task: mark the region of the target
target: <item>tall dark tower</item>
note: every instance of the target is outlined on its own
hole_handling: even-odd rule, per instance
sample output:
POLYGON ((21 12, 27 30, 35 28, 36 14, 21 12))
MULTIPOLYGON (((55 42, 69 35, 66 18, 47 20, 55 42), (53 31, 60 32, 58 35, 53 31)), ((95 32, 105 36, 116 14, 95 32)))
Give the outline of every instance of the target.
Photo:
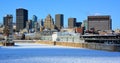
POLYGON ((64 18, 63 14, 56 14, 55 17, 55 23, 56 27, 60 30, 64 25, 64 20, 63 22, 64 18))
POLYGON ((76 18, 68 18, 68 28, 74 28, 76 25, 76 18))
POLYGON ((28 10, 21 8, 17 9, 16 10, 16 31, 19 31, 25 28, 26 26, 26 21, 28 21, 28 10))
POLYGON ((9 33, 12 34, 13 32, 13 16, 9 14, 3 17, 3 19, 4 27, 9 29, 9 33))
POLYGON ((7 19, 5 15, 3 18, 3 25, 5 26, 7 23, 7 19))

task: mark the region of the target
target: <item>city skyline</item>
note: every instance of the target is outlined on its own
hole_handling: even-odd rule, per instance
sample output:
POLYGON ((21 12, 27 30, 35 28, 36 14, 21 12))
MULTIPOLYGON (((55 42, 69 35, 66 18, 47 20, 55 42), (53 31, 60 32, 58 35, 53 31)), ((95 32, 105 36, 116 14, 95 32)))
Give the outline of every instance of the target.
POLYGON ((0 23, 3 23, 3 17, 7 14, 12 14, 13 16, 13 22, 16 22, 16 14, 15 10, 18 8, 24 8, 28 10, 29 19, 32 19, 32 16, 35 15, 38 17, 38 21, 40 19, 45 19, 45 18, 48 14, 52 14, 51 15, 54 19, 55 22, 55 14, 63 14, 64 16, 64 26, 66 27, 68 23, 68 18, 77 18, 77 22, 83 22, 83 20, 87 19, 87 16, 92 15, 110 15, 112 20, 112 28, 113 30, 119 28, 120 30, 120 24, 119 19, 120 21, 119 13, 120 9, 119 7, 120 3, 119 5, 119 0, 114 1, 110 1, 98 0, 93 2, 93 0, 77 0, 73 1, 75 0, 65 1, 60 1, 52 0, 54 1, 47 0, 43 0, 39 1, 39 0, 34 1, 32 0, 28 0, 12 1, 2 0, 0 3, 1 4, 0 7, 1 12, 0 13, 0 23))

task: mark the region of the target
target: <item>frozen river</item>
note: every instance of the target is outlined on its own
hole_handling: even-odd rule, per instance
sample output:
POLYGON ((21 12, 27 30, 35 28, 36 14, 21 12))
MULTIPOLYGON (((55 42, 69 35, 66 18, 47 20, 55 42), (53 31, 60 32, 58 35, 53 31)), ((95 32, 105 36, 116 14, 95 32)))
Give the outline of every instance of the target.
POLYGON ((94 50, 79 48, 75 48, 67 47, 57 46, 43 45, 32 43, 16 43, 15 46, 3 47, 5 46, 0 46, 0 63, 120 63, 120 52, 114 52, 102 51, 94 50))

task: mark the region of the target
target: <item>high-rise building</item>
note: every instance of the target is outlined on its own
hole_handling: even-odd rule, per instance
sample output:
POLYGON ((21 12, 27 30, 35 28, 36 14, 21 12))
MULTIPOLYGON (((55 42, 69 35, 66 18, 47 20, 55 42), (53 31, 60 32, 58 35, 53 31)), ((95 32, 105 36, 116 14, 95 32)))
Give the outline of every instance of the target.
POLYGON ((6 29, 8 27, 10 35, 11 34, 13 33, 13 16, 11 15, 5 15, 7 16, 3 17, 4 25, 6 29))
POLYGON ((81 27, 82 23, 83 22, 76 22, 76 27, 81 27))
POLYGON ((3 18, 3 25, 5 26, 7 23, 7 19, 5 15, 3 18))
POLYGON ((33 15, 32 20, 32 27, 35 28, 35 24, 37 21, 37 16, 35 15, 33 15))
POLYGON ((88 30, 88 21, 86 20, 84 20, 82 24, 83 28, 84 26, 85 31, 88 30))
POLYGON ((64 18, 63 14, 56 14, 55 17, 55 23, 56 27, 60 30, 64 25, 64 20, 63 22, 64 18))
POLYGON ((32 29, 32 20, 28 20, 26 24, 26 28, 29 30, 30 29, 32 29))
POLYGON ((46 29, 50 29, 50 30, 55 28, 53 19, 50 14, 45 18, 44 25, 44 26, 46 29))
POLYGON ((40 30, 41 31, 43 31, 43 28, 44 24, 43 19, 39 19, 41 20, 38 22, 40 30))
POLYGON ((19 31, 25 28, 26 26, 26 21, 28 21, 28 10, 21 8, 17 9, 16 10, 16 30, 19 31))
POLYGON ((43 23, 43 19, 40 19, 40 21, 38 23, 40 27, 43 27, 44 21, 43 23))
POLYGON ((68 28, 74 28, 76 25, 76 18, 68 18, 68 28))
POLYGON ((40 27, 38 22, 35 22, 35 28, 34 26, 35 32, 36 32, 40 31, 40 27))
POLYGON ((87 21, 88 25, 88 30, 90 30, 94 29, 95 31, 100 30, 112 30, 112 21, 110 16, 102 15, 104 16, 88 16, 87 20, 88 22, 87 21))

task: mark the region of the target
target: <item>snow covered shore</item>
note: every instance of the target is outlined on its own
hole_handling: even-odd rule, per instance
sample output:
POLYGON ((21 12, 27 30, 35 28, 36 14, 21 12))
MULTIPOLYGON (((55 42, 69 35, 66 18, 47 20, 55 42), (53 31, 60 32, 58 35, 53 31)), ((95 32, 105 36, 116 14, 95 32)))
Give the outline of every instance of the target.
POLYGON ((2 45, 0 48, 0 63, 120 63, 120 52, 110 52, 104 51, 92 50, 80 48, 73 48, 69 47, 55 46, 43 45, 31 43, 16 43, 16 46, 3 47, 2 45))

